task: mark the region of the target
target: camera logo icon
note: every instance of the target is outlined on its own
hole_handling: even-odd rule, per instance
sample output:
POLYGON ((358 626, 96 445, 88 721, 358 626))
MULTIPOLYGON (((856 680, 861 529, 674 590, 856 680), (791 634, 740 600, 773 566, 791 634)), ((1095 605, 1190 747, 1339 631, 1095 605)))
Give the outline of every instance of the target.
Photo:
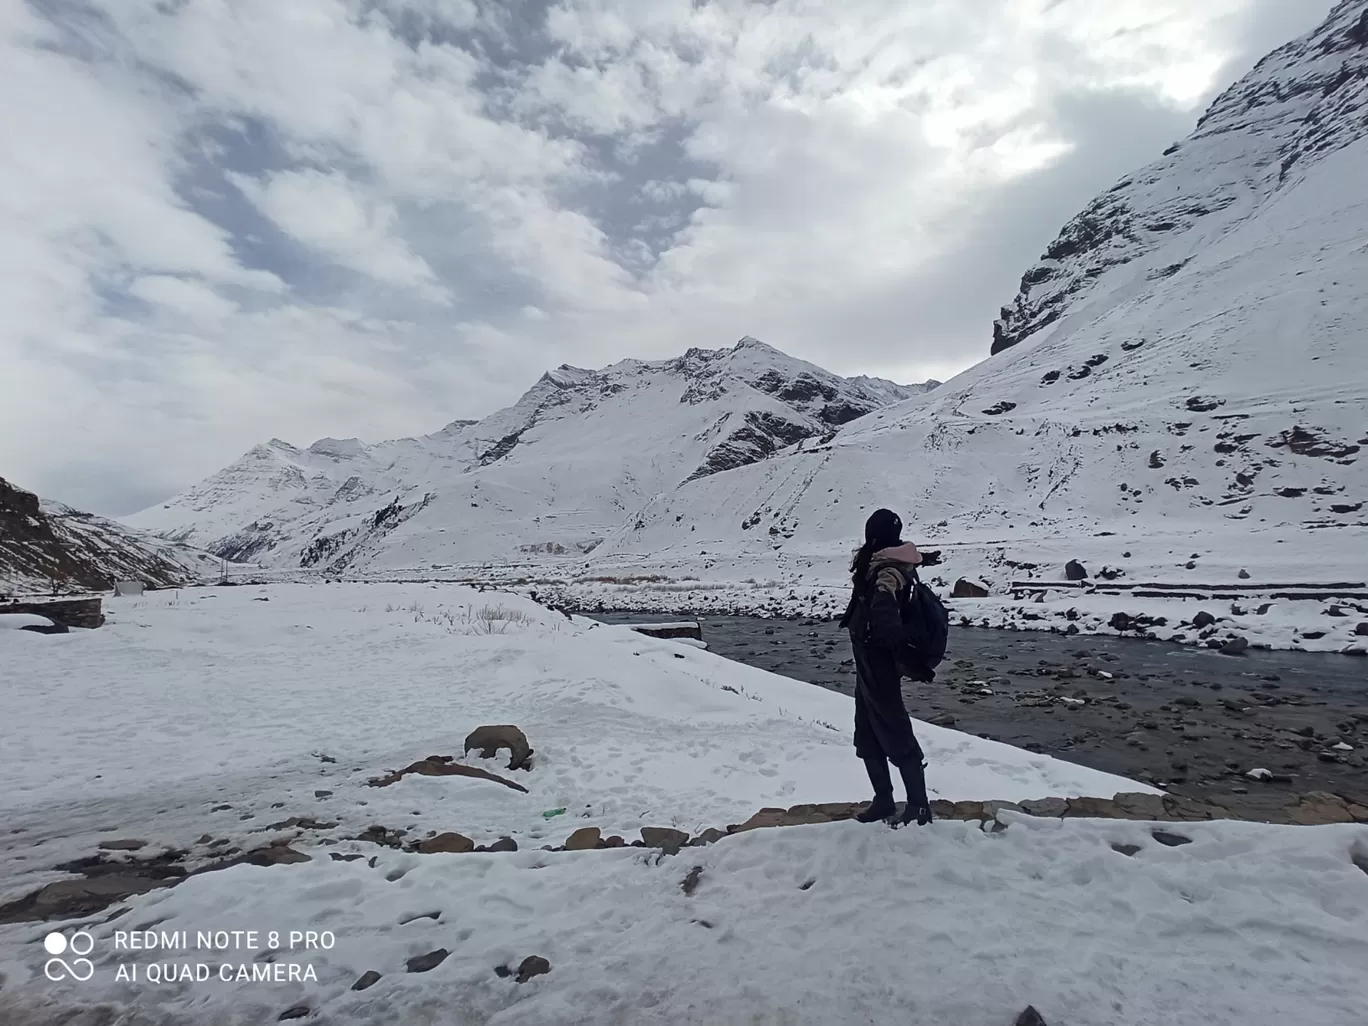
POLYGON ((49 980, 59 981, 69 977, 79 982, 88 981, 94 974, 94 964, 87 958, 81 957, 89 954, 95 945, 92 935, 85 931, 75 931, 70 938, 60 932, 55 931, 48 934, 43 941, 44 948, 51 957, 44 963, 44 972, 49 980), (76 957, 69 962, 61 956, 68 953, 76 957))

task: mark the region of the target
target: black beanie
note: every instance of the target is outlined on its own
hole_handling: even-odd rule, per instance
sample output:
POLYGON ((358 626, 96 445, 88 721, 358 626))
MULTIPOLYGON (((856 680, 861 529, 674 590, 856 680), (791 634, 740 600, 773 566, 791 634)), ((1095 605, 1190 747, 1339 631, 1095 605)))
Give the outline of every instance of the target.
POLYGON ((865 526, 865 539, 867 544, 881 548, 889 548, 901 544, 902 521, 897 514, 887 509, 878 509, 868 519, 865 526))

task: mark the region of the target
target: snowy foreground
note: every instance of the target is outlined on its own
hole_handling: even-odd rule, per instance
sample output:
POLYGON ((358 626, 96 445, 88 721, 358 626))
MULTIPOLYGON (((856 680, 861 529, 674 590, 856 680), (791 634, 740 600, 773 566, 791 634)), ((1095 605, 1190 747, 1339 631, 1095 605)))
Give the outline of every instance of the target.
MULTIPOLYGON (((95 853, 100 840, 145 839, 142 856, 185 847, 192 866, 229 846, 253 849, 281 835, 314 858, 307 863, 221 870, 131 900, 127 914, 92 916, 94 978, 81 983, 44 978, 46 922, 0 925, 0 1022, 53 1022, 62 1011, 108 1002, 131 1023, 264 1023, 304 1006, 310 1023, 1010 1023, 1030 1003, 1052 1024, 1359 1024, 1368 996, 1368 878, 1350 858, 1368 853, 1364 827, 1276 827, 1239 823, 1184 824, 1193 844, 1165 848, 1139 822, 1015 819, 998 835, 958 821, 899 831, 849 822, 755 831, 669 857, 645 849, 544 853, 582 825, 634 839, 643 826, 725 827, 766 806, 864 799, 868 785, 849 745, 850 699, 676 644, 553 614, 522 599, 452 586, 375 584, 198 589, 113 602, 105 629, 50 636, 0 631, 6 744, 1 748, 0 904, 63 876, 53 866, 95 853), (486 723, 517 723, 536 749, 530 771, 508 771, 505 760, 464 760, 520 782, 529 794, 476 778, 411 776, 382 789, 367 780, 432 754, 461 756, 465 733, 486 723), (411 854, 351 839, 373 825, 407 829, 411 838, 455 830, 484 845, 508 834, 522 849, 514 854, 411 854), (274 958, 282 982, 221 982, 221 966, 264 966, 270 931, 327 931, 328 949, 283 945, 274 958), (186 950, 116 949, 116 931, 186 931, 186 950), (148 982, 151 965, 206 966, 206 981, 148 982), (493 972, 537 954, 551 971, 522 984, 493 972), (198 949, 198 932, 258 931, 224 950, 198 949), (449 954, 427 973, 406 972, 406 961, 442 949, 449 954), (320 821, 317 827, 272 827, 292 816, 320 821), (382 975, 369 990, 349 989, 368 970, 382 975), (1129 858, 1111 845, 1140 845, 1129 858)), ((1143 785, 949 730, 919 725, 937 798, 1006 800, 1147 790, 1143 785)))

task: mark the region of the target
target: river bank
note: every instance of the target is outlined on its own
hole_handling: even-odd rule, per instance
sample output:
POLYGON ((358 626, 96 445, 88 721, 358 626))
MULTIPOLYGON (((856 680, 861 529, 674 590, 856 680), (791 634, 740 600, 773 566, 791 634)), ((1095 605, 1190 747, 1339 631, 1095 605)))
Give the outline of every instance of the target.
MULTIPOLYGON (((978 628, 953 628, 950 651, 933 684, 904 683, 904 696, 913 717, 1149 783, 1184 796, 1225 798, 1326 790, 1362 801, 1368 797, 1368 691, 1364 661, 1350 656, 1256 650, 1233 656, 1199 648, 1135 639, 1069 636, 978 628)), ((780 620, 738 616, 700 616, 704 639, 715 654, 846 694, 853 693, 854 677, 846 635, 829 619, 780 620)), ((593 613, 607 623, 645 622, 654 618, 642 613, 593 613)))

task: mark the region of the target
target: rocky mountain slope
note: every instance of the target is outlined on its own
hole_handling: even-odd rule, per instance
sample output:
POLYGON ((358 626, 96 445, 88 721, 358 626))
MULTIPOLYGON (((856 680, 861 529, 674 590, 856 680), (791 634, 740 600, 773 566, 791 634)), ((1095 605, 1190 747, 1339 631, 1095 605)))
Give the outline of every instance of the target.
POLYGON ((128 518, 129 523, 179 541, 191 541, 231 558, 335 570, 377 562, 387 565, 427 565, 494 558, 515 560, 589 552, 650 500, 681 485, 764 460, 788 446, 830 441, 842 424, 925 392, 937 383, 908 387, 873 378, 843 379, 748 337, 726 350, 693 349, 671 361, 628 360, 599 371, 563 366, 545 374, 517 403, 477 422, 457 421, 431 436, 366 445, 354 439, 323 439, 302 450, 274 438, 176 498, 128 518))
POLYGON ((116 523, 56 503, 46 502, 0 478, 0 594, 18 594, 49 591, 55 582, 61 590, 102 590, 110 588, 115 580, 138 580, 161 587, 188 583, 219 566, 220 561, 206 553, 151 537, 116 523))
POLYGON ((721 572, 726 563, 839 576, 840 562, 870 507, 887 504, 905 512, 916 536, 957 548, 957 569, 1000 583, 1036 572, 1058 576, 1063 559, 1082 554, 1134 577, 1227 577, 1246 564, 1261 577, 1364 579, 1368 561, 1368 293, 1368 0, 1345 0, 1314 33, 1278 49, 1215 101, 1192 136, 1088 205, 1061 233, 996 325, 994 355, 917 402, 900 404, 849 424, 829 442, 689 484, 660 498, 595 553, 598 573, 663 566, 721 572))
POLYGON ((1195 254, 1224 235, 1233 226, 1254 218, 1299 184, 1302 172, 1363 138, 1368 97, 1368 9, 1361 0, 1343 0, 1315 33, 1277 49, 1216 99, 1188 139, 1167 149, 1161 159, 1118 183, 1068 223, 1035 266, 1024 275, 1018 296, 1003 310, 994 330, 993 353, 1017 344, 1065 317, 1064 333, 1093 306, 1106 307, 1115 303, 1117 287, 1139 286, 1186 273, 1195 254))

